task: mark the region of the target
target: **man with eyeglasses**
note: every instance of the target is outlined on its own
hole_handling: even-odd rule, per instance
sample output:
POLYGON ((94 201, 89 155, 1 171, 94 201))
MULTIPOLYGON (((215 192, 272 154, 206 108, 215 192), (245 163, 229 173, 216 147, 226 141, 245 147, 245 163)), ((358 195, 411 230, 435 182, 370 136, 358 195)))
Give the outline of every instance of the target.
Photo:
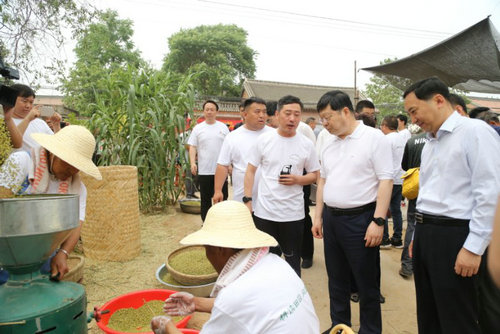
MULTIPOLYGON (((333 135, 325 144, 320 155, 321 164, 320 177, 318 183, 316 210, 312 233, 317 238, 324 238, 325 260, 329 282, 330 312, 332 327, 341 323, 351 326, 350 298, 351 286, 351 271, 357 284, 360 301, 360 334, 382 333, 382 325, 380 301, 379 267, 379 246, 382 240, 385 217, 391 197, 393 178, 392 156, 391 147, 382 132, 366 125, 356 119, 351 100, 348 95, 341 91, 336 90, 328 92, 321 97, 317 105, 323 126, 333 135)), ((323 333, 329 333, 330 329, 323 333)))

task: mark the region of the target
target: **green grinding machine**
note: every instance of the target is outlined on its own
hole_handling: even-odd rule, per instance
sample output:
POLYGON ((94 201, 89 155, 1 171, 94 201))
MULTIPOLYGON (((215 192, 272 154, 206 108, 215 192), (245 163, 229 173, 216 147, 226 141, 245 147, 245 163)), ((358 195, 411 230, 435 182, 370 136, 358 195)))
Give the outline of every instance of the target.
POLYGON ((0 334, 74 334, 87 333, 86 297, 84 288, 76 283, 50 280, 48 275, 39 273, 41 266, 79 224, 79 202, 78 195, 36 195, 5 199, 0 199, 0 266, 9 272, 9 280, 0 286, 0 334))

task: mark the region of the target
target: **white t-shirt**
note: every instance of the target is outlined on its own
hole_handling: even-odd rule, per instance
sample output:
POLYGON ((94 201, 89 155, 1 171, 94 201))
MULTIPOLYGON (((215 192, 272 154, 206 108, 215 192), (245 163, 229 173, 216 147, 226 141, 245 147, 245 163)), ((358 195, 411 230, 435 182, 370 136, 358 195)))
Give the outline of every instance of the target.
MULTIPOLYGON (((53 135, 54 134, 46 122, 38 118, 36 118, 29 123, 23 136, 23 141, 22 150, 30 152, 32 148, 34 149, 40 146, 31 136, 32 133, 41 133, 53 135)), ((13 117, 14 122, 17 127, 21 123, 23 119, 15 118, 13 117)))
POLYGON ((411 132, 406 128, 402 130, 397 133, 400 134, 404 139, 405 145, 406 143, 411 137, 411 132))
POLYGON ((303 186, 299 185, 286 186, 278 183, 281 171, 290 170, 290 174, 303 175, 304 168, 307 172, 315 172, 320 168, 318 159, 313 145, 311 141, 301 134, 297 134, 292 137, 284 137, 279 135, 277 131, 271 131, 260 136, 258 142, 253 147, 249 156, 249 163, 256 167, 261 167, 261 176, 258 185, 258 197, 256 203, 254 203, 254 212, 256 216, 267 220, 283 222, 300 220, 304 218, 303 186))
POLYGON ((314 146, 316 143, 316 136, 314 133, 314 132, 311 127, 304 122, 300 121, 296 131, 302 134, 311 140, 314 146))
POLYGON ((400 178, 404 173, 401 167, 402 158, 404 153, 404 149, 406 144, 406 140, 404 136, 397 132, 392 132, 385 135, 391 144, 392 152, 394 175, 393 177, 394 185, 401 185, 404 181, 400 178))
POLYGON ((319 321, 316 315, 312 301, 302 281, 285 261, 273 254, 268 254, 236 280, 221 290, 215 300, 210 319, 206 322, 201 331, 202 334, 222 333, 241 334, 252 334, 261 333, 272 334, 295 333, 319 333, 319 321))
POLYGON ((322 151, 326 142, 333 136, 326 128, 325 128, 320 131, 316 141, 316 151, 319 158, 321 161, 321 157, 322 151))
POLYGON ((215 175, 217 161, 225 136, 230 132, 224 123, 217 121, 213 124, 207 124, 205 120, 195 126, 188 140, 188 145, 196 147, 198 158, 198 175, 215 175))
POLYGON ((321 158, 321 177, 325 179, 325 184, 323 192, 323 200, 328 206, 342 208, 351 208, 361 206, 376 201, 379 180, 393 179, 392 153, 391 146, 386 137, 381 131, 365 125, 360 120, 358 125, 352 134, 343 139, 333 135, 325 145, 321 158))
MULTIPOLYGON (((257 141, 258 137, 264 133, 268 132, 277 131, 269 126, 264 126, 264 128, 258 131, 254 131, 248 130, 245 126, 241 126, 226 136, 220 152, 217 164, 225 166, 233 165, 232 179, 233 189, 233 199, 241 202, 244 194, 244 177, 249 160, 249 153, 253 146, 257 141)), ((260 169, 257 169, 252 194, 252 203, 256 200, 258 192, 257 188, 258 180, 260 177, 260 169)))

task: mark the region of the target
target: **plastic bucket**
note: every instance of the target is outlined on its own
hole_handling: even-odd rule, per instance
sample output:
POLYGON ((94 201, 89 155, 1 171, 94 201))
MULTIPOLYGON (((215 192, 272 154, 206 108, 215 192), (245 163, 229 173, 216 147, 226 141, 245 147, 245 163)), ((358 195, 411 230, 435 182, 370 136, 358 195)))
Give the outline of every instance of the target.
MULTIPOLYGON (((109 319, 116 310, 124 308, 139 308, 145 303, 144 301, 148 302, 154 300, 164 300, 177 291, 162 289, 151 289, 149 290, 142 290, 129 293, 119 296, 105 303, 100 309, 101 311, 109 310, 110 313, 102 314, 101 319, 97 324, 100 329, 106 333, 111 334, 127 334, 130 332, 122 332, 116 331, 107 327, 109 319)), ((184 328, 191 317, 192 316, 187 316, 183 319, 175 324, 177 328, 184 328)), ((195 330, 183 331, 183 333, 187 333, 194 334, 199 332, 195 330)), ((143 333, 151 334, 155 334, 151 331, 143 333)))

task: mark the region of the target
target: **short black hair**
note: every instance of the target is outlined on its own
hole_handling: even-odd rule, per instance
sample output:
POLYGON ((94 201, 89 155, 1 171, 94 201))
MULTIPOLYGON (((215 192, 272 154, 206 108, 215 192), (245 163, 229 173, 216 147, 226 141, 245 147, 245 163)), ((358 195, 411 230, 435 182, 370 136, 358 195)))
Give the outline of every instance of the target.
POLYGON ((491 109, 487 107, 476 107, 470 111, 469 116, 471 118, 478 118, 478 115, 483 112, 488 111, 491 109))
POLYGON ((459 105, 461 106, 465 113, 467 113, 467 109, 466 104, 463 98, 460 96, 456 94, 452 93, 451 92, 449 96, 450 104, 451 102, 452 106, 459 105))
POLYGON ((421 80, 413 84, 404 92, 403 97, 404 98, 413 91, 415 95, 419 100, 427 100, 431 99, 434 95, 438 94, 442 95, 445 99, 449 101, 450 94, 447 85, 442 82, 439 78, 435 77, 431 77, 426 79, 421 80))
POLYGON ((398 120, 403 121, 405 125, 406 125, 408 121, 408 117, 406 115, 402 114, 399 114, 396 116, 398 120))
POLYGON ((480 119, 488 123, 493 122, 499 122, 499 118, 497 114, 490 110, 482 112, 478 115, 477 119, 480 119))
POLYGON ((359 116, 359 121, 360 119, 363 123, 363 124, 371 127, 376 128, 376 120, 372 117, 366 114, 362 114, 360 115, 359 116))
POLYGON ((275 115, 277 108, 277 101, 267 101, 266 105, 266 109, 267 115, 271 117, 275 115))
POLYGON ((382 121, 382 124, 386 126, 391 130, 397 130, 398 126, 398 118, 394 115, 388 115, 384 117, 382 121))
POLYGON ((279 111, 282 109, 284 105, 291 104, 295 104, 295 103, 300 105, 301 111, 304 109, 303 104, 299 98, 295 96, 290 95, 286 95, 279 99, 277 105, 277 110, 279 111))
POLYGON ((356 105, 355 111, 356 113, 360 113, 364 107, 365 108, 375 109, 375 106, 371 101, 367 100, 360 100, 356 105))
POLYGON ((345 93, 339 90, 333 90, 324 94, 320 99, 317 104, 317 111, 320 112, 328 106, 330 106, 332 110, 339 111, 345 107, 347 107, 353 114, 353 106, 349 96, 345 93))
POLYGON ((26 85, 22 84, 14 84, 9 87, 18 92, 17 97, 25 97, 23 98, 31 97, 35 98, 36 96, 34 91, 33 90, 33 89, 26 85))
POLYGON ((251 97, 247 99, 243 102, 243 106, 245 110, 248 106, 249 106, 254 103, 261 104, 262 104, 266 105, 266 101, 261 98, 257 97, 251 97))
POLYGON ((308 117, 305 121, 306 124, 310 124, 312 122, 316 122, 316 119, 313 117, 308 117))
POLYGON ((204 109, 206 104, 211 103, 215 105, 216 107, 216 111, 220 110, 219 109, 219 108, 218 104, 215 101, 211 100, 207 100, 203 103, 202 108, 203 111, 204 109))

